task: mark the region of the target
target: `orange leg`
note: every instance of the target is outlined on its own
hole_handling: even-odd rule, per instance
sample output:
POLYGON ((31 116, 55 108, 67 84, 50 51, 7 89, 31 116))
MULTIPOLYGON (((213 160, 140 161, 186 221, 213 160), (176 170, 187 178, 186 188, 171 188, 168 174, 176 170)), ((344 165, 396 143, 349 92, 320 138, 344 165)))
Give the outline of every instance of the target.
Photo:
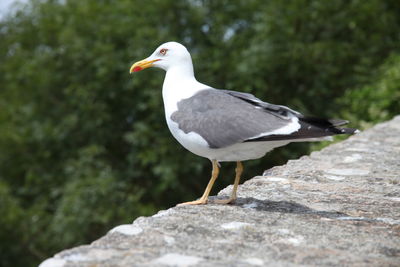
POLYGON ((231 196, 230 198, 226 199, 217 200, 213 201, 214 203, 219 204, 227 204, 232 202, 236 200, 237 196, 237 191, 238 185, 240 181, 241 175, 243 171, 243 165, 239 160, 237 163, 235 179, 231 196))
POLYGON ((194 201, 186 202, 178 204, 178 206, 189 205, 197 205, 206 204, 208 201, 208 197, 213 186, 217 178, 219 173, 219 169, 218 164, 216 160, 212 160, 212 175, 210 180, 205 190, 205 191, 200 199, 194 201))

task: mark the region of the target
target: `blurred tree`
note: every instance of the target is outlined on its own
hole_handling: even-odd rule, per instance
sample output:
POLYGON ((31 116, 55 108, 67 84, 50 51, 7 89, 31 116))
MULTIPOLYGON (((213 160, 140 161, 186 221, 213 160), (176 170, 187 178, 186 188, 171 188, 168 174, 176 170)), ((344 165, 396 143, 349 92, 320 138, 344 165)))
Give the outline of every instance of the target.
POLYGON ((400 114, 400 53, 395 53, 387 58, 383 64, 378 68, 370 83, 367 84, 353 90, 349 90, 345 92, 344 96, 338 99, 339 104, 346 107, 342 111, 343 116, 355 122, 359 127, 364 128, 370 127, 375 123, 379 121, 384 121, 392 118, 394 114, 400 114))
MULTIPOLYGON (((127 73, 131 63, 147 56, 162 42, 175 40, 185 44, 192 53, 198 79, 215 87, 250 92, 270 102, 288 105, 304 112, 322 116, 338 116, 342 114, 355 121, 363 120, 374 123, 399 113, 397 84, 399 51, 400 2, 394 0, 342 1, 305 0, 289 1, 240 0, 236 1, 186 0, 161 0, 79 1, 33 0, 25 8, 0 23, 0 211, 2 215, 0 219, 0 266, 32 266, 59 250, 93 240, 115 225, 130 222, 137 216, 151 214, 158 210, 199 196, 208 180, 210 169, 209 162, 183 150, 168 132, 164 119, 161 95, 162 71, 147 71, 132 77, 127 73)), ((307 152, 307 145, 296 144, 276 151, 261 160, 245 163, 250 167, 244 176, 251 177, 265 169, 307 152)), ((223 170, 225 178, 217 182, 220 188, 232 182, 232 171, 223 170)))

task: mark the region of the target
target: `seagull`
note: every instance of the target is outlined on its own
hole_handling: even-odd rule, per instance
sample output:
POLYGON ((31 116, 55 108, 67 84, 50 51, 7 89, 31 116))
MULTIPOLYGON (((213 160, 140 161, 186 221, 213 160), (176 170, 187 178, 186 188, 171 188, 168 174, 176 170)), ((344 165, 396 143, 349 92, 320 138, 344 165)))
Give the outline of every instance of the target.
POLYGON ((236 172, 232 192, 229 198, 216 200, 212 203, 227 204, 236 201, 238 185, 243 171, 242 161, 261 158, 272 149, 286 145, 291 142, 312 141, 325 140, 339 134, 356 134, 356 129, 338 127, 348 123, 348 121, 335 119, 324 119, 305 116, 300 113, 285 106, 267 103, 248 93, 217 89, 196 81, 191 56, 185 46, 176 42, 168 42, 159 46, 149 57, 133 64, 130 69, 130 73, 137 72, 150 67, 160 68, 166 71, 162 89, 162 94, 167 125, 174 138, 185 148, 196 155, 207 158, 212 162, 212 173, 211 178, 201 198, 196 200, 179 204, 180 205, 196 205, 207 204, 210 192, 219 174, 219 162, 236 162, 236 172))

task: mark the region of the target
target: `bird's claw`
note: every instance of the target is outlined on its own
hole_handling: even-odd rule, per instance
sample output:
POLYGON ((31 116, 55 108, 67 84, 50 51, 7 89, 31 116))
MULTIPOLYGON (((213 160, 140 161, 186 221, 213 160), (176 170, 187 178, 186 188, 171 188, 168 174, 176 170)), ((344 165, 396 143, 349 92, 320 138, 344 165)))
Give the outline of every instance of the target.
POLYGON ((225 199, 217 199, 212 201, 213 204, 228 204, 233 202, 237 199, 235 198, 229 197, 231 198, 225 199))
POLYGON ((207 204, 208 200, 206 199, 200 199, 192 201, 191 201, 178 204, 176 205, 179 206, 194 205, 202 205, 207 204))

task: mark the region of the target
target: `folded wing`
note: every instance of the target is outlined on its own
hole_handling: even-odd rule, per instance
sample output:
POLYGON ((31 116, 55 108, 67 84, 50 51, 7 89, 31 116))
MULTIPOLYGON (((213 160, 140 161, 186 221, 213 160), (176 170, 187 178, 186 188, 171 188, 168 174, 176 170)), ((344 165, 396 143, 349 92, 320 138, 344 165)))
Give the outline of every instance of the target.
POLYGON ((171 119, 177 123, 179 128, 186 133, 193 132, 199 134, 202 138, 206 140, 210 148, 223 148, 238 143, 244 142, 265 141, 288 140, 316 138, 340 134, 349 134, 354 133, 355 129, 343 128, 337 127, 348 122, 341 120, 327 120, 304 116, 298 112, 284 106, 270 104, 261 100, 250 94, 232 91, 209 88, 201 91, 189 98, 181 100, 178 104, 178 110, 172 114, 171 119))

